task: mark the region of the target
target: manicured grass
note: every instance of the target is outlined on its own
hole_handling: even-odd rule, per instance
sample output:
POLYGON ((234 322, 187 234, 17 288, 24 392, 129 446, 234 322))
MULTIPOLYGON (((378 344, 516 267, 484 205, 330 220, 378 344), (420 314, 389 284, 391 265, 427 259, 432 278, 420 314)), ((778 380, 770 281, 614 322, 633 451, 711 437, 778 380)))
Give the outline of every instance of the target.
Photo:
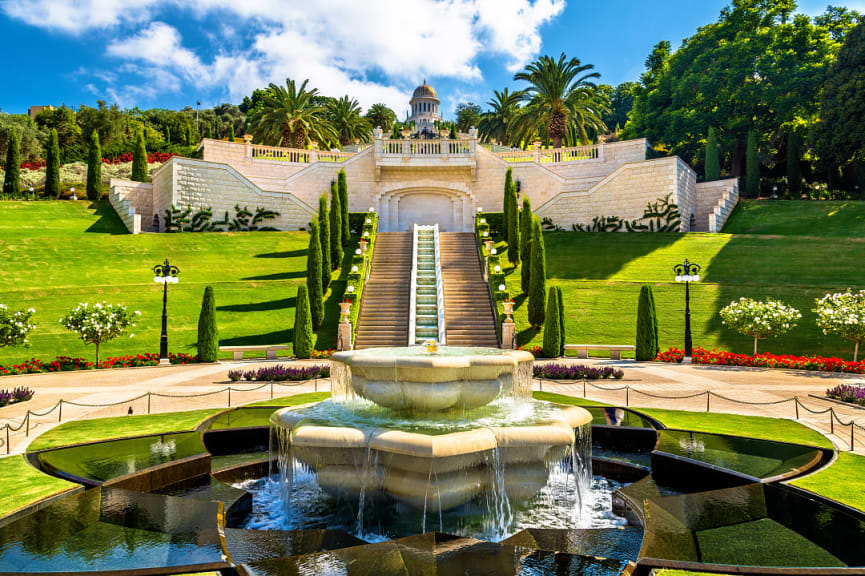
POLYGON ((319 402, 327 399, 331 396, 331 392, 311 392, 307 393, 277 398, 254 403, 248 406, 271 406, 280 407, 295 406, 308 403, 319 402))
POLYGON ((534 399, 561 404, 581 406, 609 406, 609 404, 604 403, 582 398, 547 392, 535 391, 532 395, 534 399))
POLYGON ((865 201, 794 201, 748 200, 741 201, 726 224, 723 231, 730 234, 763 234, 842 237, 861 237, 865 226, 865 201))
POLYGON ((691 430, 701 432, 725 434, 794 443, 832 449, 832 444, 828 439, 818 432, 795 421, 786 419, 718 413, 706 413, 659 409, 634 408, 658 420, 669 428, 691 430))
POLYGON ((79 443, 167 432, 192 430, 196 425, 209 416, 223 409, 205 409, 192 411, 149 415, 136 415, 97 419, 71 421, 60 425, 42 434, 31 443, 28 449, 32 451, 79 443))
POLYGON ((819 494, 865 512, 865 457, 848 453, 839 453, 836 460, 829 466, 812 475, 801 478, 793 481, 792 484, 819 494))
MULTIPOLYGON (((93 360, 96 352, 62 327, 58 320, 80 302, 109 301, 143 312, 131 338, 123 337, 103 345, 101 356, 158 351, 162 304, 162 287, 153 282, 152 267, 167 258, 181 269, 179 284, 169 286, 170 351, 194 353, 201 301, 205 285, 214 285, 221 345, 268 344, 291 344, 296 288, 305 281, 307 232, 129 234, 110 206, 82 201, 0 201, 0 253, 4 263, 0 270, 0 301, 15 309, 34 307, 37 329, 31 334, 31 348, 0 348, 0 363, 19 362, 31 357, 50 359, 57 355, 80 356, 93 360)), ((338 297, 345 282, 335 281, 327 301, 327 326, 321 333, 317 348, 333 348, 338 317, 338 297)))
POLYGON ((78 485, 43 473, 30 465, 22 455, 0 458, 0 484, 8 488, 0 493, 0 517, 5 516, 36 501, 73 488, 78 485))

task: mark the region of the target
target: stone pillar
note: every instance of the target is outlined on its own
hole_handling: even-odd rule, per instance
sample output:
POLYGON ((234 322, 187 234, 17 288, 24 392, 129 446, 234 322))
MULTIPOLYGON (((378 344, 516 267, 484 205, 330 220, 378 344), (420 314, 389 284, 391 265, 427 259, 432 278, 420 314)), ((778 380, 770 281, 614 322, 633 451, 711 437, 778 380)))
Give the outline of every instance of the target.
POLYGON ((346 320, 339 322, 338 329, 337 350, 340 351, 353 349, 352 336, 352 326, 350 321, 347 318, 346 320))
POLYGON ((516 349, 516 338, 515 323, 511 318, 507 318, 502 325, 502 332, 501 349, 516 349))

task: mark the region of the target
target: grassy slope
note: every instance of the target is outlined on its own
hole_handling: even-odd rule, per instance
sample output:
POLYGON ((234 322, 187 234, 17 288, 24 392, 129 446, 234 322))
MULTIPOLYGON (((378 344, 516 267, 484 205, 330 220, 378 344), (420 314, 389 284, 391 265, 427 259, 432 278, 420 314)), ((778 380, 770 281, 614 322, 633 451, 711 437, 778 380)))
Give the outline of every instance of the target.
POLYGON ((23 455, 0 458, 0 484, 7 487, 14 487, 14 489, 7 489, 0 492, 0 517, 4 516, 31 503, 55 494, 60 493, 77 486, 77 484, 65 481, 43 473, 28 464, 23 455))
MULTIPOLYGON (((204 287, 211 283, 215 288, 220 335, 222 345, 280 343, 291 343, 296 290, 305 279, 308 236, 306 232, 170 234, 129 235, 112 209, 104 204, 94 208, 89 202, 5 202, 0 203, 0 255, 4 264, 0 269, 0 301, 14 308, 35 307, 38 329, 32 334, 30 349, 0 348, 0 363, 18 362, 32 356, 45 358, 63 355, 94 357, 93 347, 84 345, 59 324, 59 319, 80 302, 102 300, 126 305, 143 313, 132 338, 123 337, 103 346, 102 355, 158 351, 161 310, 161 287, 153 282, 152 266, 167 258, 181 269, 180 283, 169 288, 170 350, 195 353, 197 321, 204 287)), ((337 299, 331 295, 327 309, 329 330, 323 330, 318 348, 333 347, 338 313, 337 299)))
POLYGON ((724 232, 731 234, 765 234, 844 237, 861 237, 865 226, 865 202, 857 201, 784 201, 752 200, 741 202, 724 227, 724 232))
POLYGON ((808 476, 793 481, 792 484, 838 501, 855 508, 865 511, 865 457, 848 453, 839 453, 837 459, 832 464, 813 475, 808 476))

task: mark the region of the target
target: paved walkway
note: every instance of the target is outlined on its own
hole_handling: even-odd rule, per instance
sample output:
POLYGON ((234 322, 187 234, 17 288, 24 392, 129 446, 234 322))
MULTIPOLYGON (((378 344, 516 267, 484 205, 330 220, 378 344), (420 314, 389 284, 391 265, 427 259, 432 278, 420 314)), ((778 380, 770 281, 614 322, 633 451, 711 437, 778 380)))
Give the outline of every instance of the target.
MULTIPOLYGON (((245 404, 271 398, 270 386, 246 392, 261 385, 249 382, 230 383, 226 374, 232 369, 252 369, 275 361, 241 361, 215 364, 73 372, 2 377, 3 388, 26 386, 37 392, 31 401, 0 408, 0 424, 24 425, 21 431, 10 433, 11 453, 21 453, 34 437, 64 421, 75 419, 125 415, 131 409, 134 414, 157 413, 223 407, 245 404), (31 415, 28 435, 25 419, 28 410, 41 416, 31 415), (64 407, 49 412, 62 398, 64 407), (113 406, 103 406, 134 398, 138 399, 113 406), (230 400, 226 387, 233 387, 230 400)), ((697 366, 601 360, 578 360, 569 358, 563 362, 618 366, 625 371, 623 380, 588 382, 585 396, 595 400, 630 406, 706 411, 706 395, 672 400, 655 396, 686 396, 709 391, 740 402, 774 402, 797 397, 809 409, 821 411, 832 407, 844 422, 852 419, 865 427, 865 411, 809 397, 824 394, 826 389, 841 383, 865 385, 865 377, 856 375, 729 367, 697 366), (632 387, 627 395, 621 388, 626 385, 632 387)), ((713 395, 710 400, 710 411, 795 418, 795 406, 792 401, 769 405, 751 405, 728 401, 713 395)), ((835 426, 835 434, 830 434, 829 414, 813 415, 800 408, 800 421, 826 434, 839 449, 850 450, 850 427, 835 426)), ((583 382, 556 383, 548 381, 535 381, 535 389, 583 397, 583 382)), ((329 389, 329 382, 322 381, 288 386, 274 386, 275 397, 329 389)), ((855 437, 857 452, 865 454, 865 431, 858 430, 855 437)), ((316 361, 303 361, 296 364, 312 364, 316 361)))

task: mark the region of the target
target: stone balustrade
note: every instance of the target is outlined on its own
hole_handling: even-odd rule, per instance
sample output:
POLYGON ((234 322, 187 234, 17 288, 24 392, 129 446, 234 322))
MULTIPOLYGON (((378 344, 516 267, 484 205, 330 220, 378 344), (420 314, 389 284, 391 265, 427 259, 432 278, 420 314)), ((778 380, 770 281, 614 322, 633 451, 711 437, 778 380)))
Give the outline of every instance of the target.
POLYGON ((499 157, 509 163, 532 162, 540 164, 560 163, 590 160, 605 160, 605 148, 603 144, 553 149, 514 150, 494 153, 499 157))
POLYGON ((261 145, 248 145, 247 150, 248 156, 253 159, 264 160, 272 160, 300 164, 312 164, 318 162, 340 163, 355 155, 355 153, 335 151, 305 150, 261 145))

